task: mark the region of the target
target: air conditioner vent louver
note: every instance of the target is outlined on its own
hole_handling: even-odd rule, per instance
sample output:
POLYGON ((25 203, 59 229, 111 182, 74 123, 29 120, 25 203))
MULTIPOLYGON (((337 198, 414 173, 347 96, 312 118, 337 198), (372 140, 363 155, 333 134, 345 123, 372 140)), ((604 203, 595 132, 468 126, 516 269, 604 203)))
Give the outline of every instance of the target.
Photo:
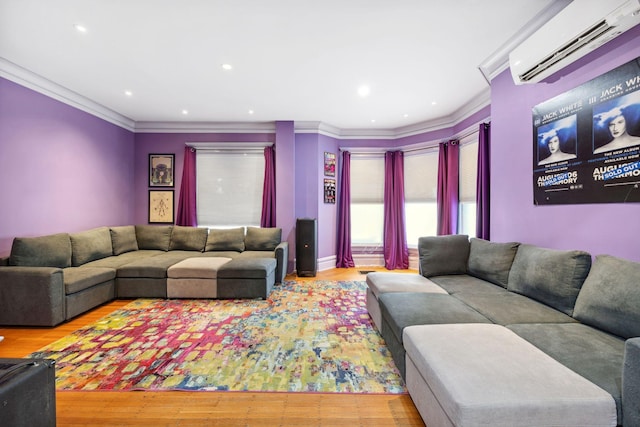
POLYGON ((545 58, 538 64, 519 76, 524 81, 529 81, 552 66, 563 60, 580 49, 596 40, 614 28, 607 23, 605 19, 591 28, 590 29, 545 58))
POLYGON ((632 28, 640 23, 640 0, 574 0, 552 18, 530 35, 509 53, 509 62, 513 79, 516 84, 533 83, 541 81, 632 28))

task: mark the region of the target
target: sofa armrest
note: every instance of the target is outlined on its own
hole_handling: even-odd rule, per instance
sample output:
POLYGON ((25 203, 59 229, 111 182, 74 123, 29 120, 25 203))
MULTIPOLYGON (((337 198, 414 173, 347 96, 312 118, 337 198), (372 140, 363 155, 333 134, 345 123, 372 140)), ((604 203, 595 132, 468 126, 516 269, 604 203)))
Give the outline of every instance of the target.
POLYGON ((9 264, 9 257, 0 257, 0 266, 8 266, 9 264))
POLYGON ((0 324, 5 325, 34 326, 53 326, 65 321, 66 309, 65 295, 62 269, 53 267, 37 267, 9 266, 0 268, 0 324))
POLYGON ((622 377, 622 408, 623 420, 622 424, 625 426, 636 426, 640 425, 640 337, 627 339, 625 345, 624 359, 622 377))
POLYGON ((284 280, 287 273, 289 245, 287 241, 283 241, 276 246, 275 251, 275 256, 277 263, 275 274, 276 274, 275 283, 282 283, 284 280))

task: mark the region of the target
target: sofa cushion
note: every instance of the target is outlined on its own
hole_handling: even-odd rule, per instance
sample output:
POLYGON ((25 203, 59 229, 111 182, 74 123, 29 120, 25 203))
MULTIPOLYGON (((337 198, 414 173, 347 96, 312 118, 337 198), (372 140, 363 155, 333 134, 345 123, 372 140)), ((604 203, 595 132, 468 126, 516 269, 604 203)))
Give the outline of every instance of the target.
POLYGON ((471 275, 446 275, 442 276, 434 276, 429 279, 441 287, 448 293, 453 295, 458 293, 492 295, 502 295, 509 292, 503 287, 471 275))
POLYGON ((607 255, 598 255, 577 298, 573 317, 584 323, 625 338, 640 336, 640 263, 630 261, 607 255))
POLYGON ((116 279, 116 270, 112 268, 76 267, 70 267, 63 270, 63 275, 65 290, 65 294, 67 295, 79 292, 105 282, 116 279))
POLYGON ((381 294, 379 298, 382 316, 397 339, 401 342, 403 329, 408 326, 415 325, 461 323, 492 323, 487 318, 459 300, 450 295, 445 294, 429 293, 398 292, 381 294))
POLYGON ((467 235, 449 235, 447 236, 436 236, 420 237, 418 241, 419 261, 419 269, 421 274, 427 278, 432 276, 454 274, 466 274, 470 248, 470 243, 467 235))
POLYGON ((510 271, 507 289, 535 299, 567 314, 572 315, 576 299, 591 266, 591 256, 587 252, 576 250, 566 251, 543 248, 525 244, 520 244, 510 271))
POLYGON ((189 257, 182 251, 167 251, 153 256, 137 258, 130 262, 122 265, 117 268, 116 276, 120 278, 163 279, 166 278, 168 268, 181 261, 189 257))
POLYGON ((508 278, 511 267, 519 245, 517 242, 498 243, 476 238, 470 238, 470 249, 468 263, 468 273, 479 278, 486 280, 506 288, 508 283, 508 278))
POLYGON ((412 326, 403 332, 407 354, 407 387, 411 396, 420 396, 419 404, 428 426, 507 426, 511 427, 536 426, 576 426, 616 426, 616 405, 610 394, 537 348, 508 329, 498 325, 464 324, 412 326))
POLYGON ((124 226, 110 227, 110 231, 113 251, 113 255, 119 255, 124 253, 139 250, 138 246, 135 227, 132 225, 124 226))
POLYGON ((204 228, 181 226, 173 226, 169 250, 190 250, 203 252, 207 238, 208 230, 204 228))
POLYGON ((248 227, 245 239, 245 249, 253 251, 270 251, 275 250, 276 246, 281 242, 281 228, 266 228, 248 227))
POLYGON ((243 227, 237 227, 239 228, 223 229, 210 229, 206 242, 205 251, 236 251, 241 252, 245 250, 244 236, 245 232, 243 227))
POLYGON ((419 274, 413 274, 390 272, 372 272, 367 274, 366 281, 368 287, 377 299, 380 295, 389 292, 420 292, 431 293, 448 294, 445 290, 430 280, 419 274))
POLYGON ((151 249, 168 251, 171 237, 172 226, 135 225, 137 242, 139 249, 151 249))
POLYGON ((611 394, 615 401, 618 415, 618 423, 622 424, 621 382, 624 353, 624 340, 586 325, 577 323, 549 324, 525 324, 509 325, 508 328, 552 357, 559 362, 611 394))
POLYGON ((104 258, 113 254, 112 244, 110 231, 106 226, 94 229, 70 234, 69 236, 71 241, 72 251, 72 266, 79 266, 91 261, 104 258))
POLYGON ((72 251, 70 239, 68 233, 60 233, 51 235, 35 237, 16 237, 13 242, 9 260, 9 264, 14 266, 56 267, 63 268, 71 266, 71 257, 72 251))
POLYGON ((452 295, 466 304, 493 322, 500 325, 504 325, 524 323, 576 323, 576 320, 570 316, 533 299, 516 293, 505 290, 494 285, 496 288, 504 290, 501 294, 468 293, 464 292, 452 295))

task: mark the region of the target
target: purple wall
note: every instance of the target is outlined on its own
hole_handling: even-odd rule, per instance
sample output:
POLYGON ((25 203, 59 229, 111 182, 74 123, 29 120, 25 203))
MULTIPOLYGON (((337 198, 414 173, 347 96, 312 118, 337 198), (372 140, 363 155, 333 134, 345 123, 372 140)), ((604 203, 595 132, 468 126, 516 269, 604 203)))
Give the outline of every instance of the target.
POLYGON ((0 194, 0 257, 9 254, 13 238, 17 236, 32 236, 63 232, 80 231, 99 226, 130 224, 133 219, 133 192, 131 188, 134 166, 134 133, 0 77, 0 180, 2 187, 0 194))
POLYGON ((248 134, 226 133, 136 133, 135 138, 135 176, 133 180, 133 186, 135 195, 134 224, 148 224, 148 195, 149 185, 148 168, 148 155, 152 153, 175 153, 175 173, 174 200, 177 207, 183 168, 185 142, 274 142, 274 134, 248 134))
POLYGON ((295 151, 295 133, 293 121, 276 121, 275 145, 276 169, 276 225, 282 229, 283 239, 289 242, 289 261, 288 268, 289 272, 293 270, 293 260, 295 252, 295 151))
POLYGON ((322 172, 319 168, 318 141, 319 134, 304 133, 295 135, 295 212, 296 218, 318 218, 319 196, 321 190, 322 172))
POLYGON ((553 76, 555 82, 517 86, 513 83, 508 69, 492 81, 491 220, 491 236, 494 241, 518 241, 558 249, 583 249, 594 255, 606 253, 640 262, 640 204, 602 204, 533 206, 532 157, 532 107, 578 86, 614 68, 640 56, 640 25, 602 47, 561 72, 563 77, 553 76))
POLYGON ((325 258, 335 255, 336 247, 336 236, 337 204, 324 204, 324 178, 338 179, 338 177, 324 177, 324 152, 329 152, 339 156, 337 139, 319 134, 296 134, 295 177, 296 182, 295 191, 295 212, 296 218, 316 218, 318 230, 318 258, 325 258))
MULTIPOLYGON (((317 197, 318 211, 318 251, 319 259, 336 255, 337 237, 337 198, 335 204, 324 203, 324 152, 329 152, 336 155, 336 165, 337 165, 339 153, 338 148, 338 140, 324 135, 318 135, 318 142, 316 150, 318 158, 316 165, 318 173, 317 197)), ((326 178, 334 178, 336 181, 336 192, 338 176, 326 178)))

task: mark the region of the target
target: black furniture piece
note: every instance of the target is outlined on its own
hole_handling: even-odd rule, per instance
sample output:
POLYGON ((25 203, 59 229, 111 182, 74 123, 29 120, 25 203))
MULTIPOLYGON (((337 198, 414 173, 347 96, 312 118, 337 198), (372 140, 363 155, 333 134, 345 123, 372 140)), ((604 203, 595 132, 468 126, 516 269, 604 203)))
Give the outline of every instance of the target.
POLYGON ((296 269, 298 277, 312 277, 316 276, 317 268, 317 220, 314 218, 298 218, 296 222, 296 269))
POLYGON ((45 359, 8 359, 0 358, 0 426, 23 427, 56 427, 55 376, 55 368, 54 361, 45 359))

